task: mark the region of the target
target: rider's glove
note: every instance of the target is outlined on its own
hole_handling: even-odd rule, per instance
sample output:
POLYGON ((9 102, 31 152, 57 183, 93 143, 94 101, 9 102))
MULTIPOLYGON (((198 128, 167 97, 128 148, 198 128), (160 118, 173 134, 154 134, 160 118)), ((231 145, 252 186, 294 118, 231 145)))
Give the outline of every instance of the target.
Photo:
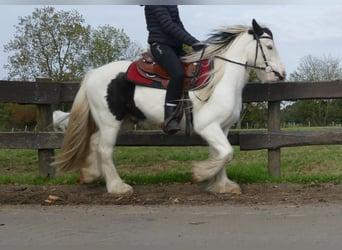
POLYGON ((193 51, 197 52, 198 51, 203 50, 206 46, 206 44, 202 43, 197 43, 193 45, 192 46, 193 51))

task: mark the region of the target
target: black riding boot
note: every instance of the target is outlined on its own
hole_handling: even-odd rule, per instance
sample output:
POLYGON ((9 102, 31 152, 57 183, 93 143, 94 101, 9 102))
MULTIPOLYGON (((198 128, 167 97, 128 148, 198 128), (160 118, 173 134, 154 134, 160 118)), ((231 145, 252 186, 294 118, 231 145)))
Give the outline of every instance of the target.
POLYGON ((164 115, 164 119, 163 130, 164 132, 171 135, 176 133, 181 130, 180 126, 178 122, 175 117, 176 106, 169 106, 165 105, 164 115))

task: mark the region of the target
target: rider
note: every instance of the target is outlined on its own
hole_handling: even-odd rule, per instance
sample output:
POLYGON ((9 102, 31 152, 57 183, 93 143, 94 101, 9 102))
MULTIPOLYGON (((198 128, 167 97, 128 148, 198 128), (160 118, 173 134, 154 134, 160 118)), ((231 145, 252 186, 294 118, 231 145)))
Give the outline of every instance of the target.
POLYGON ((166 93, 164 111, 164 121, 163 130, 168 134, 173 134, 180 130, 180 127, 177 120, 173 117, 178 103, 181 97, 184 78, 184 74, 180 58, 180 56, 185 55, 183 48, 183 44, 191 46, 199 42, 199 41, 186 31, 179 16, 178 5, 145 5, 145 15, 148 33, 148 42, 150 45, 151 52, 156 61, 168 72, 170 79, 166 93))

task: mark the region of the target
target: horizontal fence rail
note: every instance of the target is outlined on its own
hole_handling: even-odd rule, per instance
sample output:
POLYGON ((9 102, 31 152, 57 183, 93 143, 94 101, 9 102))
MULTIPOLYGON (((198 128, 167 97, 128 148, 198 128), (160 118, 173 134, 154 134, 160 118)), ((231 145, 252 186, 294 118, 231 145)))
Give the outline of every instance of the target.
MULTIPOLYGON (((246 85, 243 92, 243 102, 249 103, 253 102, 272 101, 291 100, 318 99, 329 99, 342 98, 342 80, 337 81, 323 82, 295 82, 273 83, 251 83, 246 85)), ((40 104, 52 104, 72 102, 79 88, 79 83, 77 82, 72 83, 68 82, 55 83, 44 80, 45 81, 33 82, 5 81, 0 81, 0 103, 40 104)))
MULTIPOLYGON (((316 145, 321 145, 342 144, 342 129, 334 129, 325 131, 281 131, 277 132, 259 131, 233 131, 229 133, 228 138, 231 144, 240 146, 240 150, 249 150, 272 149, 283 147, 290 147, 316 145)), ((207 146, 207 143, 199 136, 195 134, 188 136, 181 134, 176 134, 171 136, 158 132, 139 132, 129 132, 119 135, 117 141, 116 145, 121 146, 207 146)), ((0 132, 0 148, 5 149, 57 149, 61 147, 64 134, 60 132, 0 132)))
POLYGON ((342 129, 333 129, 335 130, 319 131, 291 131, 265 132, 260 131, 256 132, 243 132, 239 133, 239 144, 241 150, 248 150, 271 149, 275 149, 283 147, 310 146, 308 145, 321 145, 342 144, 342 129))
MULTIPOLYGON (((319 131, 280 131, 280 102, 284 100, 329 99, 342 98, 342 80, 325 82, 289 82, 270 84, 263 84, 255 83, 246 85, 243 92, 243 103, 268 101, 268 131, 231 131, 227 137, 232 145, 239 145, 241 150, 251 150, 268 149, 268 168, 271 175, 277 176, 281 175, 280 148, 297 146, 329 144, 342 144, 342 129, 338 129, 319 131)), ((65 82, 55 83, 48 79, 37 79, 37 82, 0 81, 0 103, 36 104, 38 108, 37 123, 38 132, 0 132, 0 148, 19 149, 38 149, 40 174, 47 177, 54 177, 55 169, 50 166, 54 153, 54 149, 60 148, 64 134, 52 131, 52 104, 69 103, 73 101, 79 87, 79 82, 65 82)), ((197 135, 186 136, 182 134, 169 136, 160 132, 130 132, 122 134, 118 137, 117 145, 124 146, 203 146, 208 145, 197 135)))

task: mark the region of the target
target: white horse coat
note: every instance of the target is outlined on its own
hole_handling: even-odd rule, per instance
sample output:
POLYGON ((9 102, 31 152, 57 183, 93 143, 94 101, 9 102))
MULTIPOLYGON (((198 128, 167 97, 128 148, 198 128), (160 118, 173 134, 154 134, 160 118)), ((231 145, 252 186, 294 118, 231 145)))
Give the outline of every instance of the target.
POLYGON ((57 110, 53 111, 53 127, 55 131, 60 131, 65 132, 67 128, 69 120, 69 114, 68 112, 64 112, 60 110, 57 110))
MULTIPOLYGON (((284 79, 285 75, 285 69, 280 59, 274 43, 272 34, 269 29, 260 26, 253 20, 253 27, 237 26, 220 30, 209 39, 203 57, 214 61, 215 69, 211 74, 210 82, 205 88, 190 92, 190 98, 193 108, 193 121, 194 131, 208 142, 210 155, 207 160, 195 163, 193 167, 193 181, 208 181, 207 191, 217 193, 241 193, 239 185, 228 178, 225 166, 233 157, 233 149, 227 138, 230 127, 238 120, 242 103, 242 91, 248 79, 250 70, 255 70, 261 81, 274 82, 284 79)), ((121 71, 125 73, 131 62, 127 61, 118 61, 103 66, 87 73, 76 97, 70 115, 69 126, 64 139, 61 153, 57 158, 55 164, 65 170, 80 168, 80 181, 88 183, 104 176, 108 192, 121 195, 128 195, 133 192, 133 188, 122 180, 116 170, 113 160, 113 148, 120 130, 122 130, 129 121, 126 117, 120 121, 111 111, 106 97, 108 93, 108 87, 121 71)), ((146 116, 145 122, 159 124, 163 122, 163 113, 165 94, 164 90, 149 88, 136 85, 134 95, 135 106, 146 116)), ((200 59, 201 51, 184 58, 185 61, 195 61, 200 59)), ((122 80, 116 79, 114 83, 122 80)))

